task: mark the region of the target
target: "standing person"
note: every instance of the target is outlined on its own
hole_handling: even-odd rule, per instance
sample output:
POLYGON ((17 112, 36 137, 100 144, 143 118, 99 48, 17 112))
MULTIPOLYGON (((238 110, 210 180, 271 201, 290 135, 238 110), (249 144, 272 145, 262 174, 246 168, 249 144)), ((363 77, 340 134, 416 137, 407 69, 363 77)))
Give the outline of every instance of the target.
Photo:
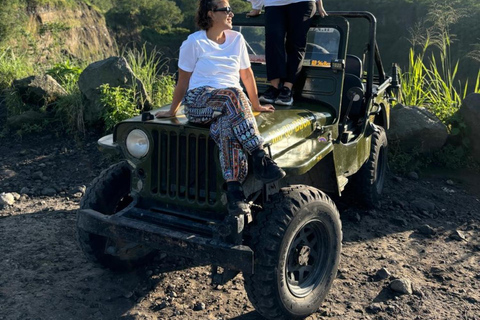
POLYGON ((260 101, 266 103, 274 103, 282 105, 289 105, 293 104, 292 88, 298 74, 299 74, 305 54, 307 35, 313 17, 316 11, 323 17, 327 16, 322 0, 256 0, 252 0, 252 6, 255 1, 255 6, 259 6, 259 1, 264 1, 265 9, 266 58, 267 78, 271 85, 266 90, 260 97, 260 101))
POLYGON ((219 147, 222 172, 227 185, 228 212, 233 215, 250 213, 250 209, 245 200, 245 196, 241 185, 247 175, 248 166, 247 153, 252 155, 254 176, 266 183, 272 182, 285 177, 285 172, 268 157, 263 149, 263 138, 260 136, 252 110, 260 112, 274 112, 274 106, 260 104, 255 80, 249 59, 245 41, 241 33, 232 30, 232 19, 234 15, 227 0, 200 0, 195 21, 201 30, 189 35, 180 48, 178 67, 179 79, 174 91, 170 110, 158 112, 154 115, 158 118, 175 116, 181 104, 183 103, 187 119, 193 123, 209 124, 211 136, 219 147), (240 79, 247 90, 250 101, 242 90, 240 79))

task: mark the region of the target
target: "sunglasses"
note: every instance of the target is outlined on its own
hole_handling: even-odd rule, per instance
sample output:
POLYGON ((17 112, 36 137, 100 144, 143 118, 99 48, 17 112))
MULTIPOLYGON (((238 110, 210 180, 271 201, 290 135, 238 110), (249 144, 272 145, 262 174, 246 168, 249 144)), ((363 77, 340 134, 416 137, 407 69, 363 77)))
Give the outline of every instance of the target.
POLYGON ((211 11, 215 12, 222 11, 226 13, 227 14, 233 13, 232 8, 230 7, 225 7, 221 8, 216 8, 211 11))

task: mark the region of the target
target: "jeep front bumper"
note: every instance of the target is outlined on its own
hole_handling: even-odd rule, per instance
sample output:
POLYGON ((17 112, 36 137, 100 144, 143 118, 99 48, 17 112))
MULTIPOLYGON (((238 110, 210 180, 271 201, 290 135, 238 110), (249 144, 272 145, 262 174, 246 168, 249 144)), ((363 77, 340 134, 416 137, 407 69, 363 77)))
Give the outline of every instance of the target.
POLYGON ((157 223, 148 222, 138 219, 132 218, 132 216, 142 216, 149 213, 134 207, 127 218, 124 214, 119 214, 108 216, 96 211, 89 209, 82 209, 78 211, 77 220, 77 227, 87 232, 113 239, 120 239, 125 242, 140 243, 157 250, 175 255, 187 257, 192 259, 197 262, 220 266, 232 270, 237 270, 246 273, 253 273, 253 251, 247 246, 230 244, 219 240, 200 235, 190 232, 174 230, 164 225, 157 223))

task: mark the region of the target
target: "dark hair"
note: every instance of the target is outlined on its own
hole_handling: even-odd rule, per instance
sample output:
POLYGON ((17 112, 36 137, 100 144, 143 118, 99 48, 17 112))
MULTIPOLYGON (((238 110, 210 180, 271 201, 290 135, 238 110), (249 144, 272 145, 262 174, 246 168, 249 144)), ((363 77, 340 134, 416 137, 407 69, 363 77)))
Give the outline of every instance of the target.
POLYGON ((207 30, 211 27, 213 23, 211 18, 208 16, 208 12, 216 8, 216 0, 200 0, 198 4, 198 7, 195 19, 195 21, 198 27, 203 30, 207 30))

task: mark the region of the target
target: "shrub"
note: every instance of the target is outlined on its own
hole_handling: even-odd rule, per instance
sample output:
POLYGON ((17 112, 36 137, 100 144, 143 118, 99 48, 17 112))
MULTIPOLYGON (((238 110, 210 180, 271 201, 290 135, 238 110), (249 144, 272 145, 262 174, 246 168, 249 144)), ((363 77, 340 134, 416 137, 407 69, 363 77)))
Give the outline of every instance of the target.
MULTIPOLYGON (((54 78, 58 82, 63 86, 70 86, 78 81, 78 79, 83 70, 81 67, 76 66, 72 65, 70 61, 68 60, 61 62, 57 63, 51 68, 46 71, 46 73, 54 78)), ((65 88, 68 92, 67 88, 65 88)))
POLYGON ((136 49, 130 49, 125 52, 124 55, 131 68, 134 73, 143 83, 147 92, 152 99, 153 105, 161 105, 169 102, 172 98, 175 82, 173 76, 167 74, 167 69, 168 59, 162 59, 162 54, 155 49, 151 50, 148 54, 145 43, 140 50, 136 49))
POLYGON ((33 73, 34 68, 29 62, 27 56, 23 54, 16 54, 10 47, 5 49, 0 49, 0 91, 1 91, 10 87, 13 81, 13 80, 23 78, 33 73))
POLYGON ((135 91, 134 89, 118 87, 111 87, 107 84, 105 84, 100 87, 101 91, 101 101, 105 107, 103 117, 105 124, 105 131, 110 132, 117 123, 132 117, 139 113, 136 102, 135 91))

